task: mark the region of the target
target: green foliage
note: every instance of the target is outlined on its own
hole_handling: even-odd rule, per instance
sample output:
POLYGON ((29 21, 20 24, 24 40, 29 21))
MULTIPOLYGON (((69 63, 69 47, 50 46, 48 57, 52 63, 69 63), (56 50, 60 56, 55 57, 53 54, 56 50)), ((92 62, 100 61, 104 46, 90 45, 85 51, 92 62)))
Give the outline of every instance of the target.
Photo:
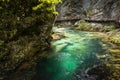
POLYGON ((5 15, 6 19, 8 15, 10 17, 14 16, 14 17, 16 16, 20 18, 20 20, 26 16, 40 15, 41 17, 42 22, 45 18, 46 16, 46 19, 53 18, 57 13, 55 9, 55 4, 59 3, 60 2, 62 1, 60 0, 23 0, 25 1, 19 0, 0 0, 0 12, 3 12, 0 14, 0 18, 4 17, 5 15))
POLYGON ((109 37, 109 41, 115 44, 120 44, 120 37, 119 30, 114 30, 112 31, 111 31, 108 37, 109 37))
MULTIPOLYGON (((15 52, 12 52, 9 48, 10 46, 10 48, 18 43, 11 45, 15 41, 19 40, 19 37, 29 36, 31 39, 33 36, 34 35, 39 35, 40 33, 40 39, 47 39, 49 34, 46 31, 50 32, 49 25, 51 28, 52 21, 53 22, 57 12, 56 12, 55 8, 55 4, 59 3, 61 1, 59 0, 0 0, 0 55, 2 59, 3 54, 10 54, 7 52, 5 53, 4 49, 8 49, 8 51, 10 50, 12 54, 15 54, 15 52), (6 45, 3 50, 1 49, 3 44, 5 44, 6 45), (42 36, 45 35, 45 37, 42 36), (5 41, 7 43, 4 43, 5 41), (47 25, 48 25, 48 26, 44 26, 47 25)), ((39 42, 43 43, 42 41, 39 42)), ((23 40, 22 43, 24 42, 23 40)), ((14 48, 17 49, 19 48, 14 48)), ((17 51, 16 53, 18 53, 17 51)))
POLYGON ((111 36, 113 37, 110 37, 111 42, 116 44, 120 44, 120 37, 115 36, 111 36))
POLYGON ((3 8, 1 7, 0 7, 1 10, 3 8))
POLYGON ((80 20, 77 27, 75 28, 78 30, 82 30, 87 31, 91 28, 90 27, 86 22, 85 20, 80 20))
POLYGON ((55 6, 53 6, 57 3, 61 2, 61 0, 38 0, 39 2, 39 4, 38 5, 33 7, 32 10, 36 11, 37 10, 46 11, 50 12, 48 11, 53 12, 53 14, 57 14, 57 12, 55 10, 55 6))
MULTIPOLYGON (((33 62, 33 58, 35 58, 37 59, 36 53, 40 52, 41 53, 50 46, 51 36, 50 38, 51 27, 55 17, 57 13, 56 14, 55 8, 55 4, 56 4, 61 1, 59 0, 0 0, 0 69, 8 73, 8 72, 13 70, 19 66, 20 66, 19 62, 20 63, 23 63, 23 61, 31 60, 31 58, 33 62), (7 72, 6 70, 7 68, 7 72)), ((5 75, 7 74, 2 73, 5 75)), ((24 64, 21 64, 22 65, 24 64)))
POLYGON ((38 9, 44 10, 45 7, 47 11, 51 11, 55 12, 55 6, 53 6, 57 3, 61 2, 61 0, 39 0, 39 3, 41 3, 31 9, 35 10, 39 10, 38 9), (46 7, 46 5, 47 5, 47 6, 46 7))
MULTIPOLYGON (((16 35, 21 35, 22 31, 26 29, 24 28, 27 28, 32 26, 36 28, 37 27, 41 25, 49 24, 53 23, 55 17, 57 13, 55 9, 55 4, 59 3, 60 2, 62 1, 60 0, 0 0, 0 13, 1 11, 0 16, 0 35, 3 35, 0 38, 0 39, 5 40, 11 39, 16 35)), ((37 30, 36 31, 37 33, 37 30)))
POLYGON ((100 30, 103 32, 107 32, 111 31, 115 29, 115 26, 113 25, 109 26, 102 26, 104 27, 100 30))
POLYGON ((85 12, 87 12, 87 17, 88 17, 92 16, 94 12, 93 11, 91 7, 90 9, 89 9, 85 12))
POLYGON ((92 26, 89 22, 88 24, 85 20, 80 20, 76 28, 77 30, 90 31, 96 31, 103 32, 107 32, 111 31, 115 29, 115 26, 113 25, 105 25, 97 26, 97 24, 93 25, 92 26))

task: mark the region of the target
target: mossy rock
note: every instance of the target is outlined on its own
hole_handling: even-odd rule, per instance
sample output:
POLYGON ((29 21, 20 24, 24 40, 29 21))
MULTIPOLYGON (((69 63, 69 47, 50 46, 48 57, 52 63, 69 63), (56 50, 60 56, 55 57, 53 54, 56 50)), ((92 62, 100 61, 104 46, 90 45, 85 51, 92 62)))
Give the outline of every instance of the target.
MULTIPOLYGON (((52 24, 53 24, 56 15, 55 4, 61 1, 59 0, 50 0, 52 1, 44 0, 23 0, 25 1, 17 0, 2 0, 0 3, 3 5, 0 5, 0 13, 1 11, 0 18, 0 79, 4 77, 5 76, 7 77, 12 74, 25 62, 27 63, 29 61, 33 60, 34 58, 38 58, 37 54, 41 54, 45 52, 44 51, 50 47, 51 37, 52 24), (7 74, 10 73, 11 71, 11 74, 7 74), (40 6, 41 5, 43 6, 40 6)), ((21 68, 27 68, 28 65, 26 65, 21 68)), ((33 63, 28 63, 28 64, 32 64, 33 63)), ((10 79, 6 79, 4 80, 8 80, 10 79)))
POLYGON ((119 53, 120 55, 120 49, 111 49, 108 51, 112 54, 113 53, 119 53))

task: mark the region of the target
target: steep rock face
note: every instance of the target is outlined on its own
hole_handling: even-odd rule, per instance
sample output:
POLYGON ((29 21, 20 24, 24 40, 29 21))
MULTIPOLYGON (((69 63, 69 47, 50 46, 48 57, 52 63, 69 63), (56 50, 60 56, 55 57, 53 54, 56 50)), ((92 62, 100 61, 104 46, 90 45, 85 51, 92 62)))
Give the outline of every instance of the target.
MULTIPOLYGON (((21 71, 23 75, 26 74, 22 71, 25 71, 31 68, 35 64, 35 60, 37 59, 39 54, 45 53, 50 46, 51 37, 50 36, 53 22, 55 17, 54 10, 49 10, 48 12, 48 7, 46 6, 42 6, 43 10, 39 9, 39 10, 36 9, 40 7, 35 8, 35 10, 31 9, 35 6, 37 6, 39 2, 37 1, 39 0, 23 0, 25 1, 17 0, 1 0, 0 3, 0 13, 1 11, 0 18, 0 80, 4 80, 2 79, 9 80, 18 80, 13 78, 9 79, 7 78, 12 75, 14 77, 19 74, 16 74, 17 73, 21 71), (16 75, 14 75, 15 73, 16 75)), ((43 2, 40 3, 43 4, 47 4, 47 0, 43 2)), ((54 7, 54 5, 53 4, 49 4, 49 7, 54 7)), ((29 78, 28 80, 30 80, 29 78)))
MULTIPOLYGON (((33 25, 29 24, 32 25, 28 28, 26 28, 22 31, 21 29, 20 32, 16 32, 14 36, 10 39, 7 39, 4 44, 0 46, 0 76, 1 80, 3 77, 3 79, 9 75, 13 73, 18 69, 19 69, 19 68, 22 70, 22 68, 20 68, 23 65, 24 69, 27 69, 33 65, 35 61, 38 56, 39 55, 45 52, 50 46, 51 39, 50 35, 52 26, 52 23, 49 23, 45 25, 38 24, 38 23, 36 24, 32 23, 33 25), (24 62, 26 66, 26 62, 28 66, 24 67, 24 62)), ((9 34, 13 34, 10 30, 6 38, 11 37, 9 36, 8 36, 9 34)), ((6 34, 2 33, 0 35, 4 35, 6 34)))
POLYGON ((120 19, 120 13, 119 15, 120 11, 120 1, 118 0, 63 0, 63 3, 58 5, 57 4, 57 9, 60 14, 58 15, 58 19, 63 18, 69 18, 67 17, 72 18, 80 18, 78 17, 83 18, 98 19, 113 19, 117 21, 119 21, 120 19))

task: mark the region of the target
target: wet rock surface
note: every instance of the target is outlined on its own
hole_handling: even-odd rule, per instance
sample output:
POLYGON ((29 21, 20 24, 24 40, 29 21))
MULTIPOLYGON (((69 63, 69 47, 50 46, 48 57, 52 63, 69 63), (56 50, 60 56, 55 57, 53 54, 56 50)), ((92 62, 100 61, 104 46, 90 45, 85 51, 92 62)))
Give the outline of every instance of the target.
MULTIPOLYGON (((54 23, 55 14, 53 14, 54 10, 53 11, 49 11, 45 10, 47 7, 44 8, 44 10, 42 10, 42 15, 41 13, 41 9, 39 10, 33 10, 32 8, 38 5, 39 3, 40 2, 33 0, 34 1, 23 0, 25 1, 17 0, 18 1, 14 0, 4 0, 0 1, 0 13, 1 11, 0 18, 0 80, 16 80, 17 76, 21 76, 19 77, 25 76, 23 77, 27 76, 24 74, 29 73, 29 68, 30 70, 32 66, 33 70, 35 66, 35 63, 40 54, 44 53, 50 46, 51 38, 52 40, 51 35, 50 37, 53 21, 54 23), (47 12, 45 11, 49 12, 49 17, 48 14, 44 14, 47 12)), ((42 4, 47 4, 47 2, 43 0, 42 4)), ((51 6, 50 4, 49 8, 51 6)), ((28 80, 30 80, 29 78, 28 80)), ((52 5, 53 7, 53 4, 52 5)))
MULTIPOLYGON (((0 52, 2 53, 0 54, 0 78, 1 78, 1 80, 5 78, 5 79, 8 78, 8 76, 12 75, 12 74, 17 74, 13 76, 20 75, 14 72, 16 72, 18 71, 18 72, 23 72, 24 70, 27 71, 27 69, 28 69, 32 67, 34 68, 34 66, 39 54, 44 53, 46 49, 48 49, 50 46, 51 37, 50 37, 51 30, 48 25, 46 26, 45 25, 40 25, 38 26, 38 24, 35 26, 36 27, 36 30, 34 30, 34 26, 31 26, 31 30, 27 29, 27 33, 23 33, 15 38, 15 39, 4 44, 4 45, 1 45, 1 48, 0 49, 1 51, 0 52), (32 33, 31 30, 33 31, 33 33, 35 32, 36 34, 34 34, 33 35, 31 34, 32 33), (36 30, 38 30, 38 33, 36 33, 37 31, 36 30), (43 26, 41 27, 41 26, 43 26), (24 66, 25 65, 25 66, 24 66), (23 66, 23 67, 22 66, 23 66)), ((16 33, 16 36, 19 32, 16 33)), ((16 78, 15 80, 17 80, 16 78)), ((13 37, 15 37, 13 36, 13 37)), ((12 80, 13 80, 13 79, 12 80)))

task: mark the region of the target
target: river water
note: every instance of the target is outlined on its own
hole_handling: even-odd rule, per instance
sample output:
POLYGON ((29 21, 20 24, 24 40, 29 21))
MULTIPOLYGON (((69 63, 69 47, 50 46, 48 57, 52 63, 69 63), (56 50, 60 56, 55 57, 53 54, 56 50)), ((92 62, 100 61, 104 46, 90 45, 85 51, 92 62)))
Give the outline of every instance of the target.
POLYGON ((38 64, 36 70, 36 74, 34 78, 34 80, 96 80, 95 76, 91 76, 87 74, 88 71, 94 67, 101 64, 106 58, 106 56, 107 56, 105 52, 107 48, 105 48, 106 43, 105 45, 101 40, 101 38, 94 36, 92 33, 88 32, 73 30, 69 28, 55 28, 54 26, 53 31, 57 34, 59 34, 65 36, 58 40, 53 40, 51 44, 53 46, 51 50, 49 50, 48 55, 50 55, 51 56, 41 59, 43 60, 38 61, 38 64), (103 46, 104 44, 104 48, 103 46))

